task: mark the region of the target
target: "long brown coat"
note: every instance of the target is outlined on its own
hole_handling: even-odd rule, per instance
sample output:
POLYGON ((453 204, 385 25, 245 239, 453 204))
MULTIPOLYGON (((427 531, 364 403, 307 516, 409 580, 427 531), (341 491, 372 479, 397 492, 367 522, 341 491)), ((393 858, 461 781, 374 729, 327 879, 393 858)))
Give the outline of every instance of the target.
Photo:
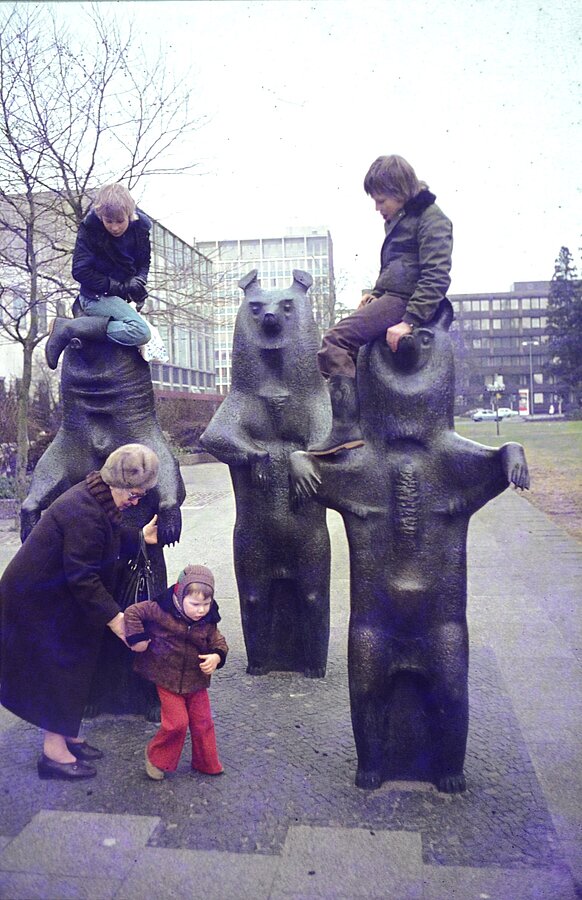
POLYGON ((125 612, 126 641, 131 645, 147 638, 151 641, 147 650, 136 655, 134 670, 141 676, 174 693, 184 694, 207 688, 211 678, 200 670, 200 654, 218 653, 221 661, 217 668, 221 668, 224 664, 228 650, 226 640, 215 624, 220 617, 214 602, 209 613, 199 622, 190 622, 176 613, 173 608, 171 587, 164 596, 155 601, 146 601, 129 606, 125 612))
POLYGON ((66 491, 48 508, 9 564, 0 581, 0 602, 2 607, 0 703, 18 716, 49 731, 70 736, 77 735, 86 703, 105 625, 120 611, 112 595, 116 565, 122 542, 129 547, 137 542, 137 529, 121 528, 121 514, 115 505, 110 490, 97 473, 91 473, 85 480, 66 491))

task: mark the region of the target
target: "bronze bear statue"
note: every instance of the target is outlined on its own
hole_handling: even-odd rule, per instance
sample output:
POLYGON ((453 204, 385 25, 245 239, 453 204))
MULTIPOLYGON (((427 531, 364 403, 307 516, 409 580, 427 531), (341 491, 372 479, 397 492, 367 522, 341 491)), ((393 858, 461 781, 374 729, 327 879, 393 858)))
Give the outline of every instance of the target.
MULTIPOLYGON (((158 544, 148 546, 148 554, 152 568, 154 595, 165 590, 167 578, 163 546, 179 541, 181 530, 181 506, 185 497, 185 487, 179 468, 157 420, 150 368, 136 347, 126 347, 106 340, 86 342, 78 349, 69 346, 64 350, 61 377, 62 423, 54 439, 36 465, 29 492, 21 509, 21 539, 25 539, 46 508, 63 492, 83 479, 88 472, 101 468, 109 454, 117 447, 127 443, 143 443, 155 451, 160 461, 158 485, 135 507, 123 513, 125 523, 140 528, 158 514, 158 544)), ((154 687, 132 673, 132 656, 116 637, 108 633, 104 637, 86 716, 91 716, 101 712, 126 713, 144 713, 151 721, 159 720, 159 701, 154 687)), ((119 585, 127 569, 128 558, 119 560, 119 585)))
POLYGON ((521 490, 530 486, 523 447, 513 442, 494 450, 456 435, 453 422, 454 368, 452 344, 448 331, 453 318, 451 303, 444 299, 433 321, 402 338, 394 354, 382 338, 359 350, 357 376, 364 447, 330 457, 316 457, 297 451, 289 460, 296 501, 302 507, 309 497, 342 513, 350 546, 351 608, 348 644, 348 669, 352 723, 358 758, 356 786, 374 790, 386 779, 433 781, 440 791, 453 793, 465 790, 464 764, 469 716, 466 540, 470 516, 512 483, 521 490))
POLYGON ((313 440, 324 435, 330 424, 329 398, 316 364, 318 335, 307 294, 313 278, 307 273, 294 269, 292 285, 288 289, 262 290, 255 269, 238 283, 246 295, 237 314, 233 343, 232 389, 201 437, 201 443, 211 454, 229 465, 236 501, 236 520, 234 532, 234 561, 249 674, 258 675, 274 670, 302 670, 307 677, 323 677, 326 669, 329 638, 329 603, 330 547, 323 507, 291 511, 288 476, 288 458, 293 451, 304 448, 313 440))

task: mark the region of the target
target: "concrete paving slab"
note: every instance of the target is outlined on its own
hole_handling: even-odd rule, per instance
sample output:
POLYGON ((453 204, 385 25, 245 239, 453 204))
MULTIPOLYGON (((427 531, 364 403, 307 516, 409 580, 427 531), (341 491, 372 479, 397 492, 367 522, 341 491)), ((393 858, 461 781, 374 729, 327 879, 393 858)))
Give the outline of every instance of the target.
POLYGON ((158 817, 96 814, 63 811, 41 810, 23 830, 0 852, 0 871, 34 873, 58 876, 90 876, 98 873, 100 877, 119 879, 132 867, 159 823, 158 817))
POLYGON ((311 828, 299 826, 290 828, 273 886, 271 900, 294 897, 315 898, 380 898, 395 897, 411 900, 423 897, 422 878, 421 836, 417 833, 410 832, 333 828, 311 828))
MULTIPOLYGON (((383 900, 418 896, 419 882, 426 897, 471 898, 475 889, 499 900, 541 896, 546 900, 572 896, 571 885, 560 865, 564 856, 582 885, 579 836, 580 772, 574 769, 580 730, 580 665, 573 661, 581 646, 579 603, 582 568, 582 548, 514 492, 507 492, 472 519, 469 542, 471 658, 470 683, 471 718, 466 767, 469 788, 465 796, 443 797, 432 787, 388 782, 374 792, 359 791, 353 784, 356 761, 350 723, 346 659, 346 626, 349 612, 347 546, 341 518, 334 512, 328 516, 333 553, 330 658, 326 679, 314 682, 294 673, 273 673, 261 679, 247 676, 231 550, 234 507, 225 466, 199 466, 191 480, 192 508, 185 510, 182 543, 165 551, 170 577, 194 559, 215 569, 225 632, 232 650, 227 665, 213 681, 212 700, 225 776, 217 780, 190 775, 186 754, 175 777, 153 784, 143 773, 143 746, 156 728, 138 716, 101 717, 85 724, 86 737, 106 751, 97 778, 84 785, 37 781, 35 763, 41 742, 38 730, 0 711, 0 871, 11 883, 15 899, 46 887, 42 900, 97 883, 105 897, 119 870, 112 874, 110 848, 95 846, 109 831, 95 833, 94 818, 161 822, 136 840, 133 867, 130 852, 120 854, 125 890, 131 890, 142 862, 161 854, 139 898, 160 892, 147 889, 167 862, 168 871, 159 883, 181 891, 180 873, 200 852, 227 862, 227 869, 259 865, 253 896, 260 900, 268 874, 282 864, 288 837, 297 827, 311 831, 314 857, 321 844, 325 857, 329 831, 347 831, 354 842, 376 830, 391 836, 414 833, 421 841, 423 883, 416 876, 398 892, 380 894, 383 900), (75 811, 88 845, 62 873, 46 829, 45 841, 22 839, 38 815, 50 808, 55 816, 75 811), (49 854, 43 869, 14 870, 5 866, 15 845, 16 861, 49 854), (164 854, 189 854, 179 864, 164 854), (524 653, 512 652, 519 639, 524 653), (492 559, 498 568, 492 584, 492 559)), ((285 881, 286 897, 310 898, 314 875, 306 875, 297 855, 299 882, 285 881)), ((328 866, 328 897, 350 900, 358 894, 344 893, 343 866, 328 866)), ((17 548, 17 540, 0 559, 0 569, 17 548)))
POLYGON ((463 868, 431 867, 425 866, 423 870, 423 900, 575 900, 578 896, 571 874, 567 869, 559 868, 543 870, 533 868, 516 870, 487 868, 463 868))
POLYGON ((98 877, 62 877, 47 875, 23 873, 1 873, 0 878, 0 899, 5 900, 114 900, 121 883, 119 879, 106 879, 98 877))
POLYGON ((167 900, 191 900, 199 897, 205 900, 223 900, 230 897, 239 900, 270 900, 272 883, 280 861, 278 857, 254 854, 238 854, 207 851, 190 851, 150 848, 146 848, 140 855, 139 861, 116 895, 116 900, 142 900, 146 897, 167 900))

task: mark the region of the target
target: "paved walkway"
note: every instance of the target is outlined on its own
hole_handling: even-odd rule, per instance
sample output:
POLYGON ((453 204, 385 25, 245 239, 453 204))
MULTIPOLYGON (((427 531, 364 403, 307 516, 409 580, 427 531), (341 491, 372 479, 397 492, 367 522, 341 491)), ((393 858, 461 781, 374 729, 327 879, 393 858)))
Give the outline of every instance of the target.
MULTIPOLYGON (((154 784, 142 772, 143 745, 156 728, 138 716, 100 717, 86 723, 85 735, 108 751, 96 778, 84 784, 39 781, 34 766, 41 739, 37 729, 0 710, 0 898, 205 898, 270 898, 425 898, 477 898, 565 900, 582 896, 582 778, 579 734, 582 708, 582 621, 579 613, 582 547, 516 493, 508 491, 472 519, 469 543, 469 620, 471 636, 471 720, 466 766, 468 789, 464 796, 442 796, 431 786, 388 782, 372 793, 354 787, 356 757, 350 723, 345 654, 348 607, 347 547, 340 516, 328 514, 333 553, 332 624, 327 678, 313 681, 295 674, 277 673, 259 678, 247 677, 231 553, 234 506, 226 467, 214 464, 184 470, 188 486, 182 541, 166 553, 171 576, 188 561, 205 562, 215 570, 224 631, 232 648, 226 668, 213 678, 212 700, 225 776, 215 779, 189 773, 186 755, 176 775, 154 784)), ((0 529, 0 568, 8 561, 19 542, 4 524, 0 529)))

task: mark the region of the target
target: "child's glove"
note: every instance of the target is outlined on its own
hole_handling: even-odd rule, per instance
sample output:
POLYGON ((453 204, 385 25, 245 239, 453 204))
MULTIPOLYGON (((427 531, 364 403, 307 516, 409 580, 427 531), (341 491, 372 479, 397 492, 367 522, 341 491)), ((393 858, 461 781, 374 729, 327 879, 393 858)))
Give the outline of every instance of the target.
POLYGON ((138 309, 142 307, 148 295, 148 293, 145 287, 145 280, 138 276, 134 276, 125 283, 126 293, 126 297, 128 301, 133 301, 138 309))
POLYGON ((109 277, 109 288, 107 294, 109 296, 116 296, 122 299, 127 299, 126 288, 126 284, 115 279, 109 277))

